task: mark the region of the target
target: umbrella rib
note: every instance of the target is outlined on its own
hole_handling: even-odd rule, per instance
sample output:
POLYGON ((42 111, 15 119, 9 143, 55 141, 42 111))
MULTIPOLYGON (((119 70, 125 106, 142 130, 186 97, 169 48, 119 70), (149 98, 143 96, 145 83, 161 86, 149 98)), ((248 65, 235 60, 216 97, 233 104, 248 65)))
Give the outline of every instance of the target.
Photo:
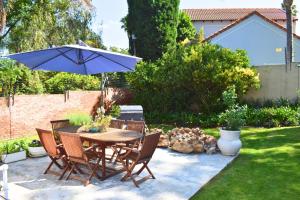
MULTIPOLYGON (((61 52, 61 51, 57 49, 57 51, 59 51, 63 57, 67 58, 69 60, 75 64, 78 65, 78 63, 66 55, 64 54, 67 52, 61 52)), ((70 49, 70 51, 72 50, 74 49, 70 49)))
MULTIPOLYGON (((29 69, 33 70, 48 62, 56 58, 62 54, 63 53, 61 51, 57 51, 61 53, 61 54, 59 54, 46 60, 35 66, 29 69)), ((72 50, 73 49, 70 49, 64 52, 65 53, 72 50)))
POLYGON ((84 62, 88 62, 100 56, 100 55, 93 52, 92 53, 92 54, 85 59, 84 62), (97 55, 93 58, 90 58, 94 55, 97 55))
POLYGON ((122 64, 107 57, 102 55, 103 54, 97 53, 95 54, 100 55, 98 56, 102 57, 112 62, 122 66, 123 67, 130 70, 130 71, 134 71, 132 69, 122 64))

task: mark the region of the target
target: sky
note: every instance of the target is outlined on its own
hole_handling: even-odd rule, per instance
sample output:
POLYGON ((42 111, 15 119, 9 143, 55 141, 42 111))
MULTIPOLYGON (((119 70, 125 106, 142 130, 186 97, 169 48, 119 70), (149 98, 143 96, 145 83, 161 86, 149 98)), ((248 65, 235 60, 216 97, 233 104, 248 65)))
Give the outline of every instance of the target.
MULTIPOLYGON (((127 4, 127 0, 93 0, 93 4, 95 7, 96 16, 93 25, 93 29, 98 32, 101 31, 102 33, 102 38, 105 46, 109 47, 112 46, 122 48, 128 48, 128 38, 126 33, 121 27, 122 23, 119 21, 127 14, 128 10, 127 4)), ((281 8, 281 4, 283 0, 181 0, 180 9, 189 8, 281 8)), ((299 17, 300 19, 300 0, 293 0, 297 7, 299 17)), ((300 23, 297 22, 297 26, 296 33, 300 34, 300 23)))

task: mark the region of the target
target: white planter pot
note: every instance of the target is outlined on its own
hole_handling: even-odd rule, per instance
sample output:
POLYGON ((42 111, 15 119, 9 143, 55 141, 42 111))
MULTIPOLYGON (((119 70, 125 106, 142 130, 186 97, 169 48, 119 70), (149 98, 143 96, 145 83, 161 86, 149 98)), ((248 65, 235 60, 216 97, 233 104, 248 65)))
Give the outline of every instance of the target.
POLYGON ((240 138, 240 131, 232 131, 220 129, 220 137, 217 142, 219 148, 222 154, 228 156, 233 156, 237 154, 242 146, 242 144, 240 138))
POLYGON ((28 149, 30 157, 39 157, 46 156, 47 154, 44 148, 45 147, 28 147, 28 149))
POLYGON ((25 160, 26 158, 26 152, 24 151, 20 151, 22 152, 18 152, 9 154, 5 154, 1 155, 1 161, 4 163, 8 163, 15 162, 21 160, 25 160))

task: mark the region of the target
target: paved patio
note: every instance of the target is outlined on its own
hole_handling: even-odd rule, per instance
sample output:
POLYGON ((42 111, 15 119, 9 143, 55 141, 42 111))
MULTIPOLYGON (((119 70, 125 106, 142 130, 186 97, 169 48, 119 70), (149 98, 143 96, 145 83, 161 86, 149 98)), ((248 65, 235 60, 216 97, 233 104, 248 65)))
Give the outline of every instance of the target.
POLYGON ((128 199, 132 200, 147 199, 168 199, 172 200, 187 199, 192 196, 205 184, 215 176, 236 157, 229 157, 218 154, 213 155, 199 154, 188 155, 172 152, 166 149, 157 149, 152 160, 149 165, 157 179, 150 179, 140 185, 140 188, 136 188, 131 181, 123 182, 119 182, 123 174, 119 174, 104 181, 93 179, 92 184, 85 187, 78 181, 74 180, 64 181, 58 181, 57 176, 49 174, 44 175, 43 172, 49 162, 48 157, 29 159, 9 164, 9 191, 10 199, 35 200, 66 200, 70 199, 74 200, 89 199, 105 199, 124 200, 128 199))

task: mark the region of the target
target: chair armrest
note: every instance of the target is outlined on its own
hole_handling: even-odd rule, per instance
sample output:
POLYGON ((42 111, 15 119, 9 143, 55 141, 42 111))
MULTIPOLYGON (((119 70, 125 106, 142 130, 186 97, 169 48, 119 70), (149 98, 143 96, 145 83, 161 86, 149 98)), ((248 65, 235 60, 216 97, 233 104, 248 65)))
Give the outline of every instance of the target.
POLYGON ((122 150, 126 150, 127 151, 124 155, 120 156, 121 161, 122 160, 126 159, 126 158, 132 151, 137 150, 138 153, 139 154, 140 153, 137 149, 136 146, 140 143, 137 141, 131 146, 133 147, 123 147, 122 150))

